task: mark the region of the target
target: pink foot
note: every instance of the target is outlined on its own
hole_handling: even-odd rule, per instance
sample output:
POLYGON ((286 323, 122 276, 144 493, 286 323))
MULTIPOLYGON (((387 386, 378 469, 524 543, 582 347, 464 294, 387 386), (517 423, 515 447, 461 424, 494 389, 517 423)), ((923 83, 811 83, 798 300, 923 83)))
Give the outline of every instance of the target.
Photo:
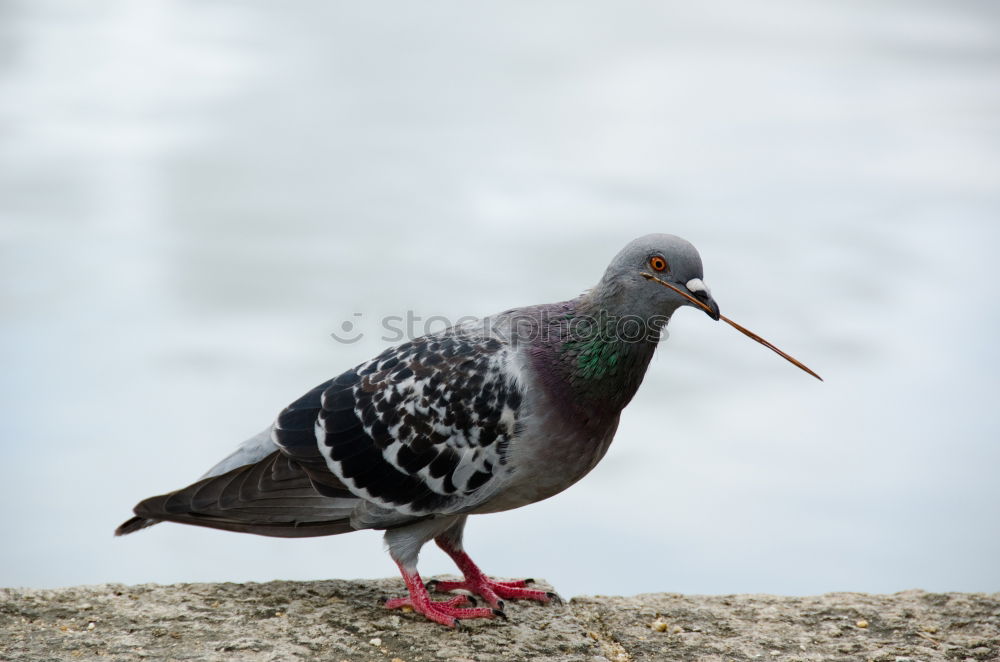
POLYGON ((480 596, 494 608, 502 610, 504 606, 503 599, 522 599, 533 600, 545 603, 559 599, 555 593, 525 588, 525 586, 533 580, 495 581, 486 576, 463 550, 453 545, 448 539, 438 537, 436 542, 455 562, 464 575, 463 581, 442 581, 432 580, 431 589, 439 591, 465 590, 480 596))
POLYGON ((449 600, 437 602, 431 600, 425 586, 418 573, 410 572, 400 567, 405 582, 409 591, 409 597, 386 600, 385 607, 391 609, 410 607, 415 611, 422 614, 430 620, 449 627, 458 627, 460 619, 481 618, 492 618, 496 616, 504 616, 502 612, 489 608, 461 608, 460 605, 475 603, 467 596, 457 596, 449 600))
POLYGON ((533 600, 545 603, 557 598, 556 594, 544 591, 524 588, 531 580, 521 580, 501 582, 493 580, 480 573, 478 576, 460 581, 445 581, 433 580, 428 584, 431 590, 446 592, 456 590, 465 590, 480 596, 489 604, 497 609, 503 610, 504 606, 503 599, 522 599, 533 600))

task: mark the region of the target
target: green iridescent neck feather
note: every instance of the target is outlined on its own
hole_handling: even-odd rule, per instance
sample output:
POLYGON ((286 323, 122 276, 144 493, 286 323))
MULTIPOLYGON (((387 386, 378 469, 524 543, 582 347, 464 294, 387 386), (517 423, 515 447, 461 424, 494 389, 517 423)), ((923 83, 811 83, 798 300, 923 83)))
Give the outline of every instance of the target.
POLYGON ((557 357, 556 366, 569 388, 568 396, 579 405, 588 409, 618 411, 630 401, 640 384, 658 341, 661 327, 638 318, 618 317, 598 309, 589 311, 578 310, 565 315, 559 340, 553 348, 557 357))
POLYGON ((597 337, 583 340, 573 340, 565 342, 562 347, 563 352, 575 358, 576 375, 583 379, 590 380, 597 380, 616 376, 629 349, 626 344, 615 340, 597 337))

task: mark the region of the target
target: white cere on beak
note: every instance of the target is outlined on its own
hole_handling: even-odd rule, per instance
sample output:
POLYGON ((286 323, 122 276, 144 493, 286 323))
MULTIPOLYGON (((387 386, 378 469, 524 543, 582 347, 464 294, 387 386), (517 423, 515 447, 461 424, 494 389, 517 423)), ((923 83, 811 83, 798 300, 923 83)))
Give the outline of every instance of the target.
POLYGON ((701 279, 696 278, 689 280, 686 284, 687 289, 692 292, 705 292, 706 295, 710 295, 709 289, 704 283, 701 279))

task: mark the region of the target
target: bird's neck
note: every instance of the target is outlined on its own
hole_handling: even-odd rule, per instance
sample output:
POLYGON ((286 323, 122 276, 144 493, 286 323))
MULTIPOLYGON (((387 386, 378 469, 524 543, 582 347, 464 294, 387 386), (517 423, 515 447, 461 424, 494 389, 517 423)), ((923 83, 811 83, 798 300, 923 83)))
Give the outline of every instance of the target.
POLYGON ((589 418, 614 419, 636 393, 659 340, 660 332, 665 321, 651 322, 639 316, 623 316, 602 305, 602 300, 586 295, 560 305, 546 326, 549 333, 541 338, 536 353, 536 365, 550 394, 560 401, 564 409, 589 418))

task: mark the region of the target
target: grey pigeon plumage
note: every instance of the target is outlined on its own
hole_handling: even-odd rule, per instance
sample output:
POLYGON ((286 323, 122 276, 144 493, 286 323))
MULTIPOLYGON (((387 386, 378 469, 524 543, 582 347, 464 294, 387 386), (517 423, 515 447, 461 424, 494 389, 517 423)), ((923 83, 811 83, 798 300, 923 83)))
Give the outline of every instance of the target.
POLYGON ((361 529, 380 529, 408 587, 409 596, 388 601, 388 608, 408 606, 442 625, 457 625, 458 619, 502 615, 503 599, 551 600, 555 595, 526 587, 526 582, 497 582, 487 578, 464 552, 462 534, 467 516, 513 509, 550 497, 582 478, 600 461, 613 439, 621 411, 637 391, 664 328, 675 310, 684 304, 699 307, 716 320, 721 316, 704 282, 700 256, 690 243, 670 235, 649 235, 632 241, 616 256, 597 285, 577 298, 558 303, 515 309, 403 343, 309 391, 281 412, 272 426, 248 441, 191 486, 142 501, 116 533, 122 535, 164 520, 269 536, 300 537, 338 534, 361 529), (468 607, 465 595, 432 602, 416 568, 420 548, 432 539, 455 560, 466 579, 436 584, 439 591, 465 589, 484 598, 489 607, 468 607))

